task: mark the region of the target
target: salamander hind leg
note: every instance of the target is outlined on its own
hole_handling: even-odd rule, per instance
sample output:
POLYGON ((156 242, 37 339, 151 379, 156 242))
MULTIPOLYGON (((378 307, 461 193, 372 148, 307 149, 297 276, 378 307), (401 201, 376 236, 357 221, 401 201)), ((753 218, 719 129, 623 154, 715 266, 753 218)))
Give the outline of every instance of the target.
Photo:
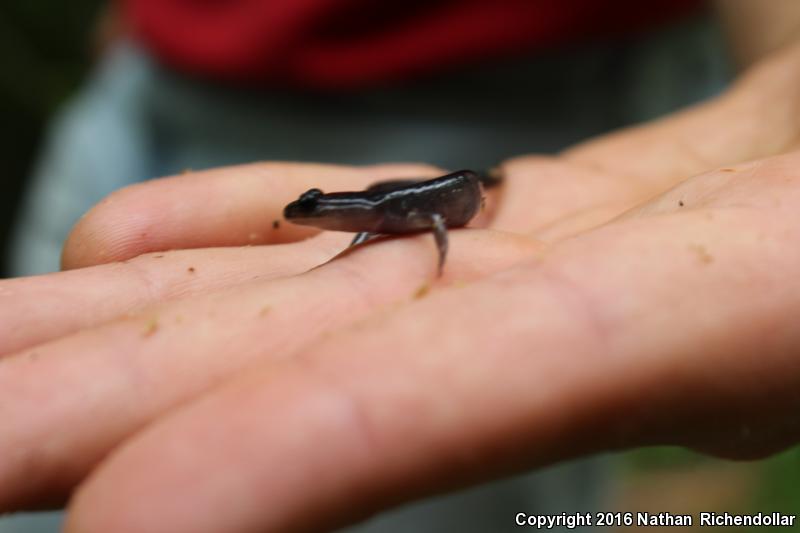
POLYGON ((447 229, 444 218, 438 214, 433 214, 431 219, 432 223, 432 229, 436 243, 439 255, 437 276, 441 277, 448 250, 448 236, 447 229))

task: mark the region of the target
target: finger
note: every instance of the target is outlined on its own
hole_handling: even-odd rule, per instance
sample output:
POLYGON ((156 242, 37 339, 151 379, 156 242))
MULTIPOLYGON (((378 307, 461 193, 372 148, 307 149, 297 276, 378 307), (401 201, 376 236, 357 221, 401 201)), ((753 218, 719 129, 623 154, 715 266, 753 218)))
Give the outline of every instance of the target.
POLYGON ((286 223, 282 217, 283 207, 306 190, 314 187, 335 190, 358 190, 373 182, 391 178, 439 175, 441 171, 430 166, 418 164, 393 164, 359 167, 298 163, 261 163, 205 171, 151 181, 131 186, 114 193, 92 209, 77 224, 68 238, 62 256, 62 268, 71 269, 128 259, 144 253, 183 248, 196 248, 289 242, 314 234, 318 230, 286 223))
POLYGON ((548 242, 555 242, 599 225, 672 187, 687 177, 721 167, 728 169, 741 162, 784 152, 796 146, 800 127, 793 118, 800 86, 800 44, 751 70, 732 88, 716 99, 662 119, 596 138, 566 151, 557 159, 526 157, 514 159, 505 164, 506 187, 516 191, 506 196, 494 227, 508 230, 526 220, 533 222, 532 237, 548 242))
POLYGON ((73 499, 66 531, 186 532, 320 530, 344 524, 410 497, 598 450, 651 443, 695 444, 711 438, 757 446, 799 437, 778 433, 770 422, 791 420, 797 409, 800 337, 795 322, 800 300, 785 297, 786 291, 800 292, 797 276, 785 277, 800 267, 800 234, 790 205, 777 217, 746 209, 729 209, 738 199, 730 198, 717 209, 628 220, 561 244, 544 258, 455 291, 443 291, 415 305, 378 316, 353 329, 329 337, 309 351, 281 364, 271 363, 181 409, 129 441, 99 468, 73 499))
POLYGON ((442 280, 433 283, 437 254, 430 235, 370 243, 301 276, 264 282, 254 282, 213 294, 197 296, 152 309, 145 314, 85 331, 7 358, 0 362, 0 404, 4 427, 0 437, 0 509, 6 510, 40 503, 44 497, 63 497, 115 444, 162 411, 184 401, 258 359, 284 359, 322 333, 332 331, 381 308, 407 305, 439 290, 459 290, 460 283, 507 266, 536 251, 536 245, 512 235, 479 230, 452 231, 451 253, 442 280))
POLYGON ((642 184, 615 174, 610 175, 557 158, 538 156, 525 156, 508 160, 501 165, 504 181, 496 213, 489 227, 501 230, 528 234, 547 242, 554 242, 605 223, 624 211, 652 197, 656 192, 642 184))
POLYGON ((605 173, 619 174, 653 184, 665 189, 689 176, 750 160, 783 153, 797 147, 800 125, 796 119, 800 90, 800 44, 787 48, 753 67, 729 90, 720 97, 663 119, 595 139, 567 151, 564 155, 568 160, 605 173))
POLYGON ((99 325, 125 315, 133 314, 158 303, 195 294, 209 292, 251 281, 272 279, 298 274, 329 260, 346 247, 348 238, 345 234, 326 233, 301 242, 262 247, 249 247, 183 250, 146 254, 128 261, 39 276, 0 281, 0 357, 63 336, 81 329, 99 325))

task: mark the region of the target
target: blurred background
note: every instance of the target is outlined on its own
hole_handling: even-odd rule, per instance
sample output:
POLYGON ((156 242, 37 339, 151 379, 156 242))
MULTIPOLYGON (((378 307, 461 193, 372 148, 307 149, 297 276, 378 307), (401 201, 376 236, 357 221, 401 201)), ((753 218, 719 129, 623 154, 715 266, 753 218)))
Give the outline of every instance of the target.
MULTIPOLYGON (((17 211, 26 180, 32 170, 48 119, 80 84, 93 64, 102 36, 96 28, 104 2, 97 0, 73 0, 67 3, 48 0, 4 0, 0 5, 0 120, 0 160, 3 164, 3 177, 0 181, 0 242, 2 275, 7 276, 6 250, 11 226, 17 211)), ((710 459, 682 449, 660 448, 636 451, 620 456, 613 507, 622 511, 638 511, 696 513, 701 511, 736 512, 779 512, 800 514, 800 449, 792 450, 766 460, 742 463, 710 459)))
POLYGON ((0 4, 0 120, 0 159, 4 165, 0 188, 0 276, 8 276, 7 250, 11 224, 16 214, 26 177, 30 174, 47 120, 76 88, 91 66, 94 53, 97 19, 104 2, 100 0, 75 0, 68 2, 58 2, 50 0, 3 0, 0 4))

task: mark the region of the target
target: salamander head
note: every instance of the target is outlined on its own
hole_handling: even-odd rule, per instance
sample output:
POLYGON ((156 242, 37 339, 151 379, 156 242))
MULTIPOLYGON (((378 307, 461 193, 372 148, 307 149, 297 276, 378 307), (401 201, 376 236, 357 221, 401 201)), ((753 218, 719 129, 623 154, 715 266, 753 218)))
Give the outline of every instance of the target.
POLYGON ((305 192, 296 200, 288 204, 284 209, 284 218, 288 220, 295 221, 301 224, 303 219, 316 218, 319 214, 319 199, 323 196, 323 192, 316 187, 305 192))
POLYGON ((373 231, 381 216, 380 211, 370 199, 365 197, 365 192, 337 192, 325 194, 320 190, 315 188, 307 191, 284 208, 284 218, 293 224, 312 226, 325 230, 357 232, 362 231, 373 231))

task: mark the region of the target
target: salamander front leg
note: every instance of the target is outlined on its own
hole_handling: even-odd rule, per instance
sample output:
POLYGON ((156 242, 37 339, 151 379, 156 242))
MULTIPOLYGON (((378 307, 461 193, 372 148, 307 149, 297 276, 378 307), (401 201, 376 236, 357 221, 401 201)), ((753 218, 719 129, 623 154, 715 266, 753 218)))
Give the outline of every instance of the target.
POLYGON ((352 247, 367 241, 376 235, 376 234, 368 232, 358 232, 348 247, 352 247))
POLYGON ((448 236, 447 229, 444 218, 438 214, 434 214, 432 217, 432 229, 435 239, 439 256, 437 276, 441 277, 448 250, 448 236))

